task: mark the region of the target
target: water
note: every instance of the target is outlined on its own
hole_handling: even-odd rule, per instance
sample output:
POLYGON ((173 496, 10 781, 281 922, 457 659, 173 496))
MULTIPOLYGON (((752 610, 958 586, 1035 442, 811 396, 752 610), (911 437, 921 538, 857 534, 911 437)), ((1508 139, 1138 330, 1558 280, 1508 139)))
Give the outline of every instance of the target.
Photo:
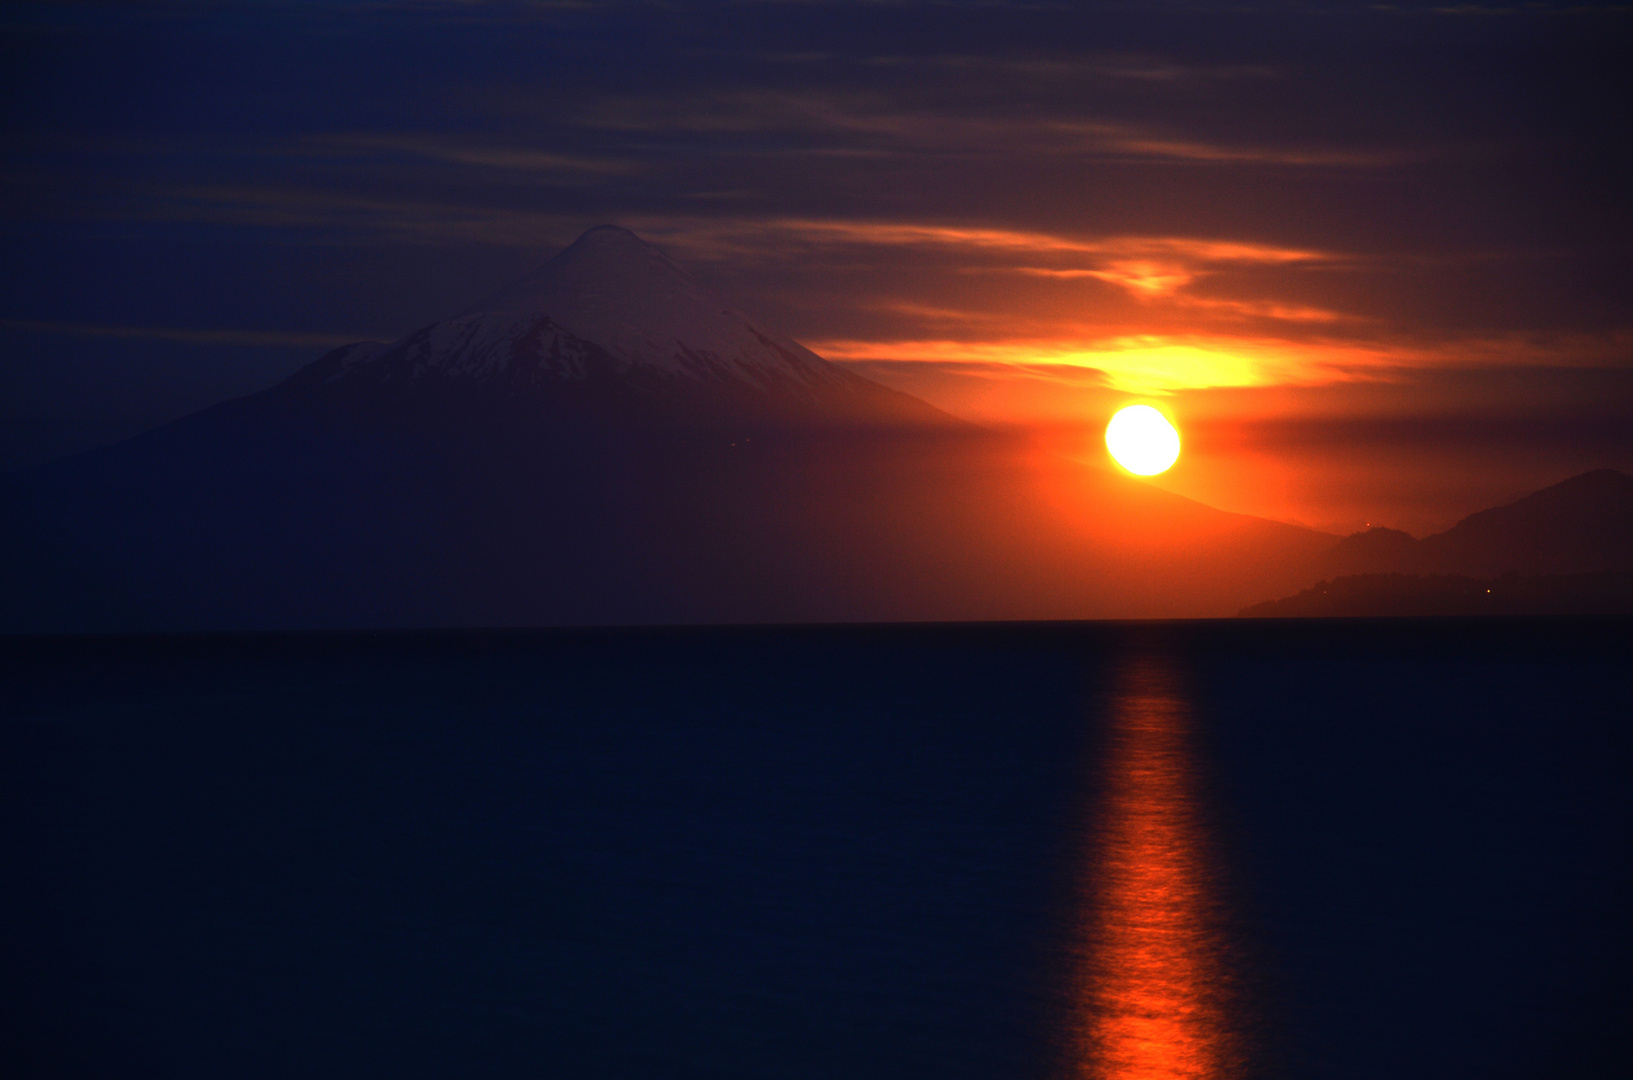
POLYGON ((1089 816, 1076 870, 1083 880, 1079 901, 1085 931, 1076 942, 1077 984, 1069 998, 1073 1023, 1072 1071, 1082 1076, 1128 1078, 1201 1078, 1239 1075, 1253 1056, 1240 1042, 1241 996, 1235 987, 1217 861, 1197 783, 1199 770, 1180 666, 1161 652, 1140 650, 1123 659, 1105 719, 1106 740, 1098 770, 1104 790, 1089 816))
POLYGON ((3 1040, 10 1075, 157 1077, 422 1076, 1107 1078, 1624 1076, 1630 1072, 1633 749, 1628 723, 1633 621, 1113 624, 29 640, 3 642, 3 1040))

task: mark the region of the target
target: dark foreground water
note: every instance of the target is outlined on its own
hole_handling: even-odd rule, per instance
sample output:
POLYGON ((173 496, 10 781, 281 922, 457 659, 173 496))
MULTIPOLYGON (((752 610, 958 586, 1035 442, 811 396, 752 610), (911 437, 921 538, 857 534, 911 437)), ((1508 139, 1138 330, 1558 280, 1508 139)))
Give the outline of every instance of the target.
POLYGON ((102 1077, 998 1077, 1618 1077, 1633 1074, 1633 622, 1196 623, 2 641, 0 1074, 102 1077))

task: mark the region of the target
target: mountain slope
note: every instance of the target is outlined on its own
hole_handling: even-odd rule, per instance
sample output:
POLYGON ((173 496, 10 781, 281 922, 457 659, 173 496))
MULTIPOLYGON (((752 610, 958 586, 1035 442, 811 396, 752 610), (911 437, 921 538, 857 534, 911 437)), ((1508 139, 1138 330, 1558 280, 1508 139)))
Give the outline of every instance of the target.
POLYGON ((1578 475, 1509 504, 1471 514, 1446 532, 1418 540, 1396 530, 1374 529, 1347 537, 1317 563, 1316 574, 1322 577, 1375 573, 1433 573, 1482 577, 1507 573, 1538 574, 1572 574, 1633 569, 1633 477, 1609 468, 1578 475))
POLYGON ((1321 580, 1298 593, 1246 607, 1238 614, 1251 617, 1320 617, 1535 614, 1604 614, 1633 612, 1633 478, 1610 468, 1582 474, 1508 504, 1472 514, 1446 532, 1418 540, 1401 531, 1379 528, 1351 535, 1315 560, 1309 575, 1321 580))
POLYGON ((1592 573, 1553 575, 1507 574, 1491 578, 1436 574, 1370 574, 1343 576, 1284 598, 1249 606, 1237 614, 1249 618, 1324 618, 1537 616, 1633 614, 1633 571, 1603 571, 1592 573))
POLYGON ((1577 476, 1509 504, 1470 515, 1445 533, 1423 540, 1432 563, 1475 575, 1513 572, 1566 574, 1633 568, 1633 478, 1616 470, 1600 469, 1577 476))
POLYGON ((738 380, 755 386, 813 390, 826 385, 858 386, 862 382, 794 342, 762 330, 655 248, 624 229, 604 225, 588 232, 537 271, 484 300, 453 322, 459 325, 473 319, 499 329, 512 319, 519 324, 545 315, 569 335, 598 343, 624 376, 687 379, 704 382, 738 380))

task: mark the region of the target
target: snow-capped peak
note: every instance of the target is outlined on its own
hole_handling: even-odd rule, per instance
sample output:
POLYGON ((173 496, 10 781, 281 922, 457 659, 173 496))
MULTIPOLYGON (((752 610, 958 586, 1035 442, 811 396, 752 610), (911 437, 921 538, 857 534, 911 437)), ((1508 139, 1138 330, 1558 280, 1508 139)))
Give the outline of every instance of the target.
POLYGON ((536 271, 452 319, 426 327, 386 347, 362 343, 333 352, 294 378, 299 385, 366 382, 424 386, 426 380, 535 386, 609 378, 653 391, 674 383, 734 384, 801 396, 854 393, 867 383, 788 339, 763 331, 656 248, 626 229, 603 225, 587 232, 536 271))
POLYGON ((605 224, 590 230, 536 271, 474 306, 463 316, 498 321, 546 317, 567 333, 600 347, 622 364, 645 373, 709 379, 734 378, 759 385, 826 382, 831 369, 820 357, 792 341, 756 328, 748 318, 700 283, 656 247, 623 228, 605 224))

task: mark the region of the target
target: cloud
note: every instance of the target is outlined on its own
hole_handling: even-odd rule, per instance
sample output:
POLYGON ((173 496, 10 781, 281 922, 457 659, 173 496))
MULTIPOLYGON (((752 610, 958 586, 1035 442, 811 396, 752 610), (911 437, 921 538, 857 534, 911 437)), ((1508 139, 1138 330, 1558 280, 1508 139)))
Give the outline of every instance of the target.
POLYGON ((997 371, 1015 367, 1034 374, 1053 366, 1097 371, 1107 387, 1139 394, 1165 394, 1175 390, 1225 386, 1258 386, 1311 375, 1289 369, 1299 366, 1282 343, 1250 342, 1191 342, 1152 336, 1132 336, 1092 342, 1068 339, 991 341, 938 340, 882 342, 846 341, 818 341, 810 344, 816 352, 834 360, 952 363, 968 368, 981 363, 997 371))
MULTIPOLYGON (((1401 164, 1422 155, 1395 151, 1376 151, 1315 147, 1281 147, 1258 145, 1223 145, 1200 140, 1158 136, 1100 128, 1080 128, 1090 140, 1089 147, 1103 153, 1160 161, 1218 164, 1249 164, 1302 167, 1379 169, 1401 164)), ((1072 125, 1062 125, 1067 130, 1073 130, 1072 125)))
MULTIPOLYGON (((785 250, 794 245, 813 247, 841 245, 930 249, 992 259, 1017 258, 1024 262, 991 262, 960 267, 965 273, 1006 273, 1063 280, 1090 278, 1106 281, 1141 299, 1171 297, 1198 278, 1228 266, 1334 266, 1351 259, 1335 253, 1237 240, 1176 236, 1081 237, 1037 231, 906 222, 791 219, 706 223, 677 228, 675 238, 706 249, 785 250), (1037 265, 1038 257, 1062 259, 1060 266, 1037 265)), ((1317 319, 1316 309, 1289 304, 1233 305, 1226 301, 1198 302, 1259 317, 1317 319)))
MULTIPOLYGON (((995 264, 964 269, 1062 278, 1091 277, 1117 284, 1140 296, 1169 295, 1214 266, 1336 265, 1348 257, 1333 253, 1238 240, 1175 236, 1084 237, 1017 229, 914 222, 772 217, 712 217, 639 214, 621 216, 621 223, 705 259, 785 257, 798 249, 845 246, 927 250, 1002 257, 1096 257, 1090 265, 1037 266, 1031 263, 995 264)), ((146 212, 159 219, 204 221, 283 228, 340 228, 358 233, 475 242, 504 247, 541 247, 585 219, 581 216, 461 202, 392 200, 297 188, 219 186, 179 189, 146 212)), ((748 193, 713 193, 740 197, 748 193)))
POLYGON ((1361 321, 1359 316, 1310 306, 1271 300, 1261 301, 1248 301, 1201 297, 1182 297, 1177 301, 1181 306, 1223 313, 1249 319, 1262 319, 1296 323, 1332 323, 1361 321))
POLYGON ((1 327, 35 333, 90 337, 163 340, 198 344, 260 346, 332 347, 369 339, 370 335, 277 331, 258 331, 89 325, 25 320, 0 320, 1 327))
POLYGON ((1495 338, 1419 343, 1404 341, 1378 342, 1209 335, 1127 334, 1097 338, 1089 335, 979 340, 951 338, 916 340, 817 340, 806 343, 816 352, 834 361, 864 364, 931 364, 968 374, 984 366, 997 378, 1010 371, 1038 372, 1064 368, 1088 370, 1106 387, 1130 393, 1161 396, 1190 389, 1321 386, 1357 382, 1405 382, 1425 371, 1486 371, 1616 367, 1633 344, 1626 335, 1586 336, 1546 339, 1523 335, 1495 338))
POLYGON ((457 164, 541 174, 585 174, 592 177, 636 174, 645 168, 640 162, 619 158, 556 153, 523 146, 479 144, 426 135, 396 135, 359 132, 316 136, 302 140, 286 152, 301 154, 346 155, 401 154, 457 164))
POLYGON ((582 217, 463 202, 395 200, 294 187, 211 186, 179 189, 165 193, 132 215, 138 219, 258 227, 283 233, 282 242, 355 244, 387 239, 400 242, 435 244, 455 243, 538 250, 559 247, 572 238, 568 230, 584 226, 582 217))
POLYGON ((676 240, 709 254, 786 251, 793 247, 853 246, 902 249, 915 248, 973 255, 1023 258, 1093 256, 1097 260, 1087 265, 1039 266, 1033 261, 964 267, 969 272, 1007 271, 1026 275, 1065 278, 1095 277, 1111 281, 1142 295, 1171 292, 1202 271, 1186 268, 1219 265, 1334 265, 1349 258, 1336 253, 1239 240, 1183 236, 1082 236, 1023 229, 892 220, 860 220, 775 217, 654 222, 655 226, 676 240))
MULTIPOLYGON (((909 104, 900 88, 884 86, 869 90, 836 90, 830 87, 708 89, 685 94, 602 96, 585 102, 561 120, 577 130, 605 134, 680 135, 733 139, 732 152, 771 156, 809 153, 816 144, 880 154, 917 155, 925 153, 992 158, 1020 154, 1194 165, 1254 165, 1304 169, 1382 169, 1424 160, 1427 152, 1419 148, 1335 145, 1299 137, 1280 142, 1246 138, 1235 141, 1188 132, 1175 125, 1103 115, 1083 115, 1084 105, 1041 112, 995 107, 989 99, 957 91, 950 72, 936 90, 919 90, 931 99, 909 104)), ((1446 156, 1444 147, 1432 156, 1446 156)))
POLYGON ((1137 296, 1155 297, 1169 295, 1194 280, 1194 274, 1179 264, 1128 260, 1113 260, 1100 269, 1074 268, 1057 269, 1025 266, 1000 268, 1027 275, 1059 279, 1094 278, 1122 287, 1137 296))

